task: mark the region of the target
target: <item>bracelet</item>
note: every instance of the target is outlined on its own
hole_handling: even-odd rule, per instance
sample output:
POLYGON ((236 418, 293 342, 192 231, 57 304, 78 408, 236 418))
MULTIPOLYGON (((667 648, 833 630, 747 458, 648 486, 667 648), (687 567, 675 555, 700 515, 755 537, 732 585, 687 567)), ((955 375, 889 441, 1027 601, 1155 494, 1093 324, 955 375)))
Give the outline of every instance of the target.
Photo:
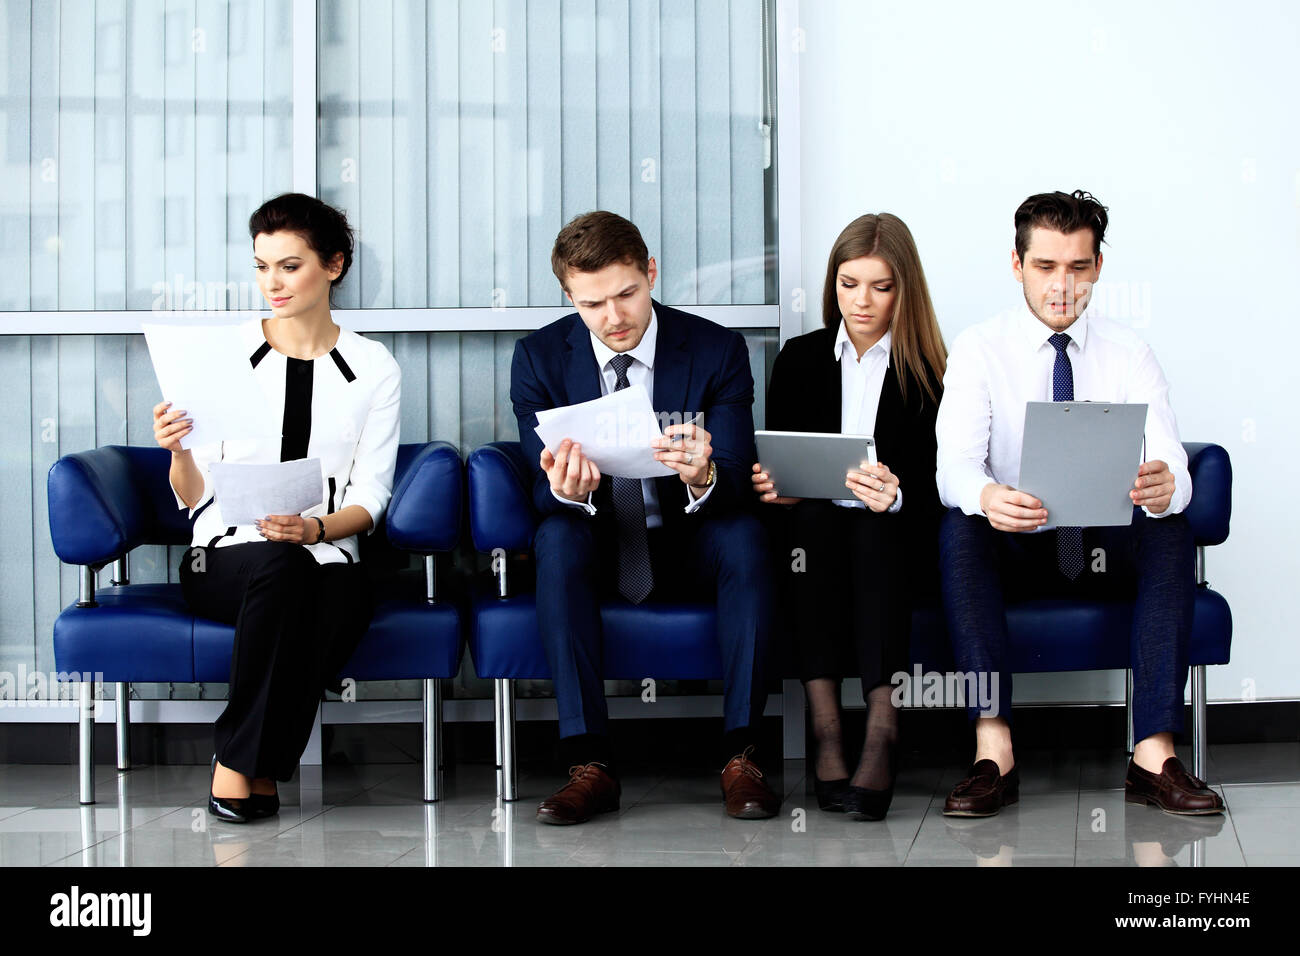
POLYGON ((319 531, 317 539, 313 544, 318 544, 324 541, 325 533, 325 528, 323 521, 320 517, 313 516, 317 522, 319 527, 319 531))
POLYGON ((705 490, 712 486, 716 480, 717 474, 716 461, 710 460, 710 465, 706 481, 701 485, 697 485, 691 484, 690 487, 700 490, 705 490))

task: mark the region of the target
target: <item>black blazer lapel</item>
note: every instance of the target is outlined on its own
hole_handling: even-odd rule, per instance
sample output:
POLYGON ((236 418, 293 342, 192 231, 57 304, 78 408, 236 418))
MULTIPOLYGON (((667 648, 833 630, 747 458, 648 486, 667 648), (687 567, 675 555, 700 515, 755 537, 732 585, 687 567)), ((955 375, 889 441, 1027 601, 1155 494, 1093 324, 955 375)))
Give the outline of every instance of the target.
POLYGON ((830 334, 825 342, 819 342, 815 353, 816 361, 811 380, 818 391, 819 398, 810 410, 810 428, 815 431, 838 434, 841 430, 842 416, 842 372, 839 361, 832 351, 835 330, 828 330, 830 334))
POLYGON ((892 359, 885 372, 876 418, 875 438, 878 458, 887 464, 897 462, 903 449, 901 428, 904 420, 904 406, 898 379, 892 359))

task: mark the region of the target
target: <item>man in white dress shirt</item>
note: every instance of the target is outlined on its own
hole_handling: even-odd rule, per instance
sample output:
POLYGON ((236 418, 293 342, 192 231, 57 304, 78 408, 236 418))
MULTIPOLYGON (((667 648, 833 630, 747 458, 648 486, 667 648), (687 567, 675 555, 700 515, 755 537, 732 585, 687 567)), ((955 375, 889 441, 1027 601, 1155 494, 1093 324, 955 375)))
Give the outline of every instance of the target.
POLYGON ((1165 377, 1150 348, 1126 327, 1084 313, 1102 266, 1101 246, 1108 220, 1106 208, 1084 191, 1031 195, 1016 211, 1012 271, 1023 287, 1026 310, 980 323, 958 336, 949 355, 937 425, 937 485, 946 514, 940 536, 942 586, 946 617, 959 671, 997 679, 996 702, 968 708, 976 729, 976 762, 946 800, 945 815, 989 816, 1018 799, 1018 781, 1010 730, 1011 676, 1007 668, 1006 595, 1137 595, 1131 637, 1135 750, 1126 775, 1126 799, 1182 814, 1220 813, 1224 805, 1216 793, 1186 771, 1175 755, 1172 736, 1181 729, 1194 591, 1194 542, 1183 512, 1192 496, 1191 484, 1165 377), (1017 489, 1026 402, 1080 400, 1148 404, 1144 458, 1130 494, 1135 509, 1128 527, 1043 529, 1050 519, 1040 500, 1017 489), (1100 548, 1105 563, 1092 559, 1100 548))

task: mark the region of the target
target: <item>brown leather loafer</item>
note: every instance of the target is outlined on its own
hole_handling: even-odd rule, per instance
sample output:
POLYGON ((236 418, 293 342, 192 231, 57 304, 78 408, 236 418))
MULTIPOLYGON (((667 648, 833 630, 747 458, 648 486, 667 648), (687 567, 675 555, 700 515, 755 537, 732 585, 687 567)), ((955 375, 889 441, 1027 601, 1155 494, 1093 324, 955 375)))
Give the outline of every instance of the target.
POLYGON ((609 774, 604 764, 593 762, 585 765, 574 766, 569 769, 570 777, 569 783, 541 803, 538 808, 537 817, 538 822, 556 825, 569 825, 581 823, 598 813, 617 811, 620 805, 621 787, 617 779, 609 774))
POLYGON ((1223 799, 1203 781, 1187 772, 1177 757, 1170 757, 1164 763, 1160 774, 1156 775, 1138 766, 1131 760, 1127 769, 1125 785, 1125 802, 1153 805, 1168 813, 1187 815, 1202 815, 1222 813, 1224 809, 1223 799))
POLYGON ((1019 782, 1018 767, 1013 767, 1008 774, 1002 775, 996 761, 984 758, 972 765, 966 778, 957 784, 946 799, 943 814, 947 816, 982 817, 996 815, 1002 807, 1017 803, 1019 782))
POLYGON ((740 819, 765 819, 775 816, 780 807, 781 801, 769 788, 760 769, 748 758, 753 749, 749 747, 742 753, 732 758, 721 773, 721 785, 726 811, 729 816, 740 819))

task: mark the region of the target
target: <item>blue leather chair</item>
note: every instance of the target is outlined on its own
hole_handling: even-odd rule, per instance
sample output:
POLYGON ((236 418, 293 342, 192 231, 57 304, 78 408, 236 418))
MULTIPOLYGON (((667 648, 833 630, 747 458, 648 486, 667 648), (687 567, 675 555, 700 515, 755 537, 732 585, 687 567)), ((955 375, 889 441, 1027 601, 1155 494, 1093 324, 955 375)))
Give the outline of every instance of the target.
MULTIPOLYGON (((467 461, 471 533, 476 550, 494 555, 495 593, 474 592, 470 649, 478 677, 494 680, 498 795, 509 801, 516 798, 514 679, 547 679, 551 676, 537 629, 534 594, 510 594, 505 560, 510 551, 529 551, 538 522, 530 498, 531 479, 517 442, 497 442, 475 449, 467 461)), ((603 607, 605 677, 641 680, 647 676, 680 679, 720 679, 723 673, 715 641, 713 607, 699 604, 655 603, 640 606, 614 601, 603 607)), ((1194 773, 1204 777, 1206 754, 1206 705, 1205 666, 1229 661, 1232 621, 1226 600, 1206 584, 1204 549, 1227 539, 1231 508, 1231 465, 1227 452, 1217 444, 1186 444, 1195 495, 1186 513, 1196 539, 1198 589, 1189 657, 1192 684, 1194 773)), ((1128 668, 1131 603, 1055 600, 1015 603, 1008 611, 1013 672, 1023 673, 1128 668)), ((940 610, 928 607, 914 614, 911 655, 924 671, 952 672, 953 657, 940 610)), ((782 709, 787 750, 803 742, 803 706, 799 683, 787 680, 782 709)), ((1133 747, 1130 710, 1128 748, 1133 747)))
MULTIPOLYGON (((96 679, 116 684, 118 769, 129 769, 129 682, 228 682, 234 628, 191 615, 177 584, 128 584, 126 555, 143 544, 189 545, 192 525, 175 505, 168 478, 170 453, 157 447, 107 446, 61 457, 49 470, 47 488, 53 546, 61 561, 81 566, 80 598, 61 613, 54 624, 53 645, 60 679, 80 681, 80 801, 94 803, 93 741, 96 679), (96 590, 96 570, 113 563, 113 586, 96 590)), ((364 557, 388 547, 424 555, 424 580, 404 589, 398 586, 402 571, 382 580, 370 629, 340 676, 357 680, 423 680, 424 800, 437 800, 440 793, 442 707, 438 680, 458 673, 463 634, 460 608, 435 596, 434 553, 450 551, 458 542, 463 500, 463 464, 455 447, 443 442, 400 445, 391 500, 379 528, 363 543, 364 557)))

